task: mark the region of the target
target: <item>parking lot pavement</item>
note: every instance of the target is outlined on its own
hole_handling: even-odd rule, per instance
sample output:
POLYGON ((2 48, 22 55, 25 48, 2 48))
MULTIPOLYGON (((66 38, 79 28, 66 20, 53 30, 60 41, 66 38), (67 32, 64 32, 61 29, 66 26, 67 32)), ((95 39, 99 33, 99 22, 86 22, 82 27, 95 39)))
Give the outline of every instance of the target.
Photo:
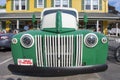
POLYGON ((110 61, 109 59, 107 63, 108 65, 108 70, 104 72, 98 73, 99 76, 101 76, 102 80, 104 79, 105 80, 120 80, 120 63, 115 61, 114 59, 110 59, 110 61))
POLYGON ((98 74, 94 73, 92 74, 86 74, 82 75, 84 74, 80 75, 67 76, 61 77, 37 77, 25 76, 11 75, 0 76, 0 80, 104 80, 102 79, 101 78, 98 74))

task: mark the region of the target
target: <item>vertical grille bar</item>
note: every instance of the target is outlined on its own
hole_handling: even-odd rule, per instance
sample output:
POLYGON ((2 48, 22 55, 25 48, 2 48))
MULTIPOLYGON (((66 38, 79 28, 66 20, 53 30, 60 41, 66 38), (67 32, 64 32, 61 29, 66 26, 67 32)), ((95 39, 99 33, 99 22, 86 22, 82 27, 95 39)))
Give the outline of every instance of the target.
POLYGON ((53 63, 52 58, 52 47, 53 47, 51 43, 51 34, 49 37, 49 42, 50 46, 49 44, 50 53, 49 51, 50 55, 49 53, 50 59, 50 66, 51 68, 53 63))
POLYGON ((76 37, 77 44, 76 45, 76 66, 78 66, 78 48, 79 50, 78 41, 78 34, 76 37))
POLYGON ((65 52, 66 48, 65 49, 66 45, 65 44, 66 44, 65 39, 65 34, 63 37, 64 42, 63 40, 64 43, 64 47, 63 45, 64 49, 63 51, 64 57, 64 64, 63 62, 64 66, 65 67, 66 56, 65 58, 66 54, 65 52))
POLYGON ((68 38, 69 42, 68 41, 69 45, 68 48, 69 46, 68 50, 69 49, 68 53, 69 51, 69 60, 68 60, 69 62, 69 66, 71 66, 71 58, 72 54, 71 50, 72 48, 71 43, 72 45, 71 38, 72 38, 70 34, 69 40, 68 38))
POLYGON ((36 48, 36 56, 37 66, 43 66, 43 60, 42 49, 41 45, 42 47, 42 36, 41 35, 39 36, 40 35, 36 36, 35 37, 36 44, 34 45, 38 46, 36 48))
POLYGON ((55 57, 55 62, 56 66, 54 67, 57 67, 57 36, 55 36, 55 55, 54 53, 55 57))
POLYGON ((46 51, 45 55, 46 53, 47 62, 47 66, 50 66, 50 58, 49 53, 50 55, 49 47, 50 49, 49 44, 50 46, 49 41, 49 37, 47 35, 45 40, 46 44, 45 47, 46 45, 46 51))
POLYGON ((82 64, 82 46, 83 46, 82 44, 83 40, 82 42, 83 38, 82 35, 77 35, 76 38, 77 36, 76 40, 77 38, 76 42, 77 40, 76 51, 76 66, 81 66, 82 64))
MULTIPOLYGON (((42 49, 41 47, 40 53, 40 54, 41 66, 43 66, 43 58, 42 51, 43 53, 42 49)), ((40 48, 42 45, 42 36, 40 34, 40 46, 39 44, 40 48)))
POLYGON ((62 65, 60 66, 64 67, 64 50, 63 52, 64 48, 64 46, 63 48, 64 44, 63 41, 64 43, 63 39, 64 40, 63 36, 61 36, 61 57, 62 65))
POLYGON ((38 40, 37 39, 37 35, 35 36, 35 40, 36 44, 35 42, 36 47, 35 45, 36 53, 36 60, 37 66, 39 66, 38 61, 39 63, 38 58, 38 48, 37 44, 38 40))
POLYGON ((66 44, 67 42, 66 46, 67 44, 66 49, 66 54, 67 58, 66 56, 66 62, 65 60, 66 64, 66 67, 68 67, 68 34, 66 37, 67 39, 67 40, 66 44))
POLYGON ((59 34, 57 40, 58 38, 58 60, 57 58, 58 62, 58 67, 60 67, 60 36, 59 34))
POLYGON ((73 53, 74 55, 73 51, 73 47, 74 49, 73 45, 74 41, 73 43, 73 36, 72 34, 71 41, 71 66, 73 66, 73 53))
POLYGON ((52 48, 53 50, 52 51, 53 63, 53 67, 55 67, 55 36, 52 36, 52 41, 53 45, 52 48))
POLYGON ((45 51, 46 55, 45 53, 46 62, 46 66, 48 65, 47 62, 48 64, 47 52, 48 54, 47 49, 47 39, 45 34, 45 51))

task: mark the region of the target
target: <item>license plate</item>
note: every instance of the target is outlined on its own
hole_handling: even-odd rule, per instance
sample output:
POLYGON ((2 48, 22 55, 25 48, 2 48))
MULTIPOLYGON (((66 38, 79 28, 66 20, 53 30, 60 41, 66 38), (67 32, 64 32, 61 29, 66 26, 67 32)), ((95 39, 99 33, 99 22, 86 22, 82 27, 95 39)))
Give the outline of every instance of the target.
POLYGON ((18 65, 33 65, 33 60, 31 59, 18 59, 18 65))

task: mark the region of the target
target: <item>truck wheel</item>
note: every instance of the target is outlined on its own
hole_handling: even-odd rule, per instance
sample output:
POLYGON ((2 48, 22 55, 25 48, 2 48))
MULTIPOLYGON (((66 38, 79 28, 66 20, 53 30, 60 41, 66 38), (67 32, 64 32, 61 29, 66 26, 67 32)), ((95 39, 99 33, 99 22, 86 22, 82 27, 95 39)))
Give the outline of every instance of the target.
POLYGON ((118 47, 117 48, 115 52, 115 58, 119 63, 120 61, 120 46, 118 47))

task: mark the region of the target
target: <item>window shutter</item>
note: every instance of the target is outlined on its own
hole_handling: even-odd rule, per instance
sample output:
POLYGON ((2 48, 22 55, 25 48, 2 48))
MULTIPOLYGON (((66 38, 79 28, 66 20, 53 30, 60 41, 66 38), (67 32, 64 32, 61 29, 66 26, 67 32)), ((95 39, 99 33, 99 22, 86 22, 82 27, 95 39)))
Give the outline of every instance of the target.
POLYGON ((51 7, 54 7, 54 0, 51 0, 51 7))
POLYGON ((34 7, 37 8, 37 0, 34 0, 34 7))
POLYGON ((44 1, 44 8, 46 8, 46 5, 47 1, 45 0, 44 1))
POLYGON ((14 1, 12 0, 11 1, 11 9, 12 11, 14 6, 12 5, 14 5, 14 1))
POLYGON ((72 7, 72 0, 69 0, 69 7, 72 7))
POLYGON ((84 10, 84 0, 82 0, 82 10, 84 10))
POLYGON ((102 10, 102 0, 99 0, 99 10, 102 10))
POLYGON ((29 1, 30 0, 27 0, 27 10, 29 10, 29 3, 30 5, 29 1))

